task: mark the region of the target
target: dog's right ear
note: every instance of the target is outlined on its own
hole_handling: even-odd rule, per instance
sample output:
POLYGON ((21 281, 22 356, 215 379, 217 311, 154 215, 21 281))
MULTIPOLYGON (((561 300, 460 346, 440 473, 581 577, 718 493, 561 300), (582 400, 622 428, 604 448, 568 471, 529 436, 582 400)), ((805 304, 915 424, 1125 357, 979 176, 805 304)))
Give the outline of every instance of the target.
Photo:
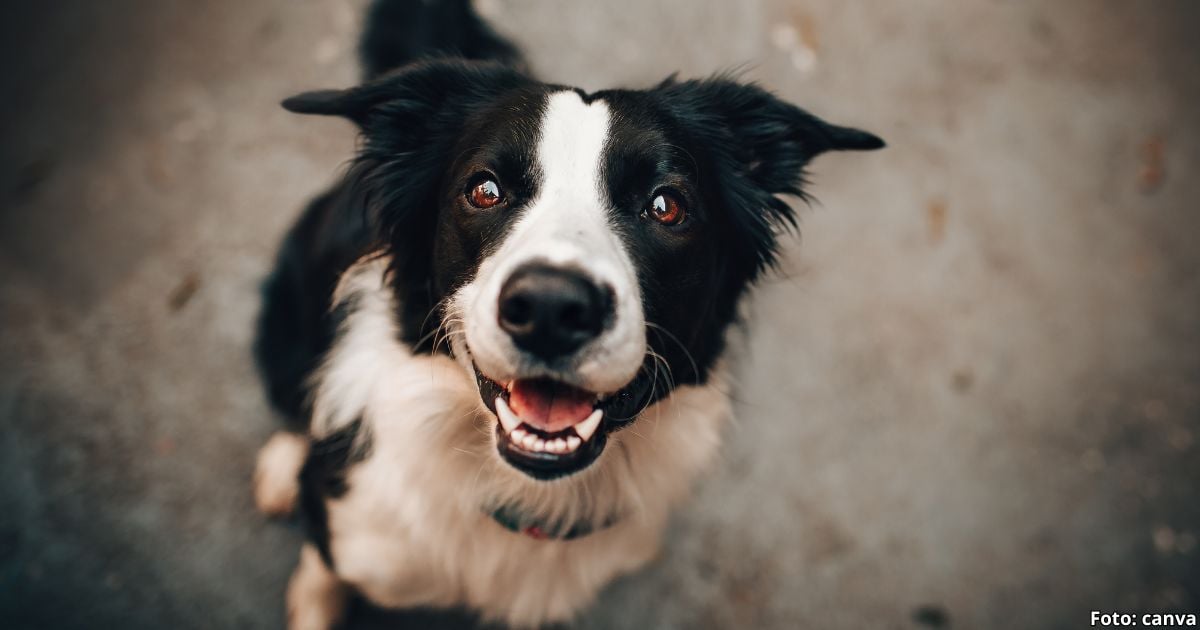
POLYGON ((362 87, 341 90, 331 89, 305 92, 285 99, 281 104, 286 110, 296 113, 307 114, 341 116, 355 120, 359 119, 366 105, 362 87))
POLYGON ((423 269, 429 262, 429 249, 437 213, 437 187, 454 155, 454 146, 471 113, 496 102, 508 93, 537 83, 517 70, 498 63, 445 58, 426 60, 404 66, 356 87, 340 90, 322 90, 299 94, 283 101, 282 106, 291 112, 342 117, 353 121, 363 133, 352 166, 348 169, 344 189, 359 198, 347 204, 364 212, 363 220, 379 241, 392 244, 394 255, 411 259, 405 267, 411 270, 423 269))
POLYGON ((365 128, 377 113, 390 113, 400 115, 418 115, 434 113, 443 107, 452 108, 475 97, 485 97, 530 80, 511 67, 489 62, 474 62, 457 59, 434 59, 408 65, 359 86, 341 90, 319 90, 302 93, 284 100, 281 106, 294 113, 339 116, 346 118, 365 128))

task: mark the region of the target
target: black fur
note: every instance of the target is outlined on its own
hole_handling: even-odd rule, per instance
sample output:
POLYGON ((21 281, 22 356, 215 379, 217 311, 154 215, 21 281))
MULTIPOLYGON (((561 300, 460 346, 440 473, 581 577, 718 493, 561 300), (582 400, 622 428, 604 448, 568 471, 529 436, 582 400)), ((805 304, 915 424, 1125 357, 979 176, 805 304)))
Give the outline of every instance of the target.
POLYGON ((722 350, 725 329, 734 319, 739 298, 767 267, 774 265, 778 234, 796 225, 793 209, 777 195, 786 194, 803 199, 803 169, 814 156, 829 150, 882 148, 883 142, 867 132, 831 125, 757 87, 720 77, 708 80, 679 82, 670 79, 650 91, 607 91, 596 94, 618 112, 609 144, 604 173, 617 211, 613 221, 628 223, 625 233, 638 265, 647 321, 657 325, 647 330, 651 348, 665 358, 676 384, 704 382, 709 369, 722 350), (653 191, 664 184, 686 194, 694 221, 684 232, 665 235, 660 225, 636 226, 633 221, 653 191))
MULTIPOLYGON (((391 283, 401 309, 396 314, 402 340, 417 352, 438 352, 432 333, 442 324, 441 301, 473 276, 481 260, 494 250, 537 191, 540 181, 535 154, 541 117, 549 94, 569 88, 541 83, 521 72, 517 51, 489 30, 464 1, 430 2, 376 1, 361 47, 368 82, 351 89, 310 92, 287 99, 283 105, 292 112, 342 116, 355 122, 362 132, 360 150, 340 183, 312 203, 287 237, 266 288, 255 352, 273 404, 302 425, 305 420, 306 379, 334 339, 339 318, 328 310, 336 279, 357 257, 380 248, 392 257, 391 283), (469 212, 464 206, 463 191, 482 170, 499 179, 508 194, 504 212, 469 212)), ((665 369, 647 357, 641 376, 605 404, 606 426, 610 431, 679 384, 704 382, 719 354, 739 298, 776 260, 778 234, 795 226, 795 214, 780 194, 804 198, 803 169, 813 157, 828 150, 862 150, 883 147, 881 139, 863 131, 831 125, 757 87, 720 77, 697 81, 668 81, 648 90, 577 91, 586 101, 603 100, 614 114, 602 171, 614 228, 625 242, 638 271, 650 349, 665 359, 665 369), (644 218, 645 205, 662 186, 678 192, 689 205, 689 221, 670 228, 644 218)), ((328 561, 324 498, 345 491, 339 480, 353 459, 324 440, 316 444, 305 468, 303 502, 314 536, 328 561)))
MULTIPOLYGON (((774 260, 778 233, 796 222, 792 211, 779 194, 802 196, 802 169, 813 157, 826 150, 879 148, 881 140, 864 132, 830 125, 758 88, 720 78, 704 81, 668 82, 648 91, 606 91, 586 96, 605 100, 616 113, 605 169, 616 226, 621 229, 639 266, 652 348, 666 359, 676 384, 701 383, 720 350, 724 329, 732 321, 739 296, 774 260), (674 232, 643 220, 640 213, 653 191, 667 184, 689 197, 692 227, 674 232)), ((357 192, 338 198, 358 206, 345 212, 367 216, 376 243, 386 244, 395 261, 394 284, 404 310, 398 316, 405 340, 420 351, 432 351, 432 333, 440 323, 439 302, 472 276, 477 264, 499 241, 538 187, 532 156, 539 113, 548 93, 563 88, 538 83, 502 65, 446 60, 420 62, 357 88, 304 94, 284 102, 290 111, 344 116, 360 124, 365 140, 344 185, 357 192), (456 212, 464 185, 483 166, 502 176, 513 204, 502 214, 456 212)), ((670 389, 657 387, 658 397, 670 389)))
POLYGON ((360 43, 360 56, 365 78, 371 79, 421 57, 458 57, 470 60, 492 60, 517 68, 524 68, 524 62, 519 52, 513 45, 496 34, 472 9, 469 0, 443 0, 430 2, 422 0, 375 0, 368 13, 367 26, 360 43))
POLYGON ((368 250, 373 239, 362 212, 356 210, 349 186, 342 184, 312 201, 287 236, 277 258, 275 270, 263 288, 264 307, 259 320, 255 349, 255 355, 271 401, 298 430, 307 426, 305 404, 307 397, 306 380, 333 340, 338 320, 330 310, 330 296, 342 271, 368 250))
MULTIPOLYGON (((436 302, 431 282, 432 243, 424 236, 434 218, 410 209, 437 202, 431 199, 447 158, 444 153, 425 152, 428 146, 441 146, 460 130, 465 112, 449 105, 465 105, 505 86, 534 83, 507 65, 445 61, 414 64, 395 76, 381 78, 357 88, 306 93, 286 100, 283 105, 291 111, 344 116, 358 122, 367 138, 353 168, 334 188, 313 200, 284 240, 272 275, 263 286, 264 307, 260 315, 254 354, 272 403, 299 429, 306 425, 307 378, 333 340, 337 325, 329 313, 330 297, 340 275, 354 260, 392 240, 398 265, 393 277, 406 311, 400 314, 405 341, 425 351, 432 350, 430 334, 440 322, 427 316, 436 302), (382 221, 407 228, 394 236, 382 232, 382 221), (420 202, 399 207, 389 202, 392 196, 420 202), (371 208, 387 208, 388 217, 368 213, 371 208)), ((436 24, 453 31, 458 17, 473 30, 461 32, 461 38, 479 43, 472 51, 479 57, 493 51, 501 61, 519 61, 515 48, 495 36, 464 1, 436 2, 377 0, 373 5, 361 45, 364 66, 372 77, 431 52, 449 52, 451 48, 423 48, 397 35, 419 24, 436 24)))
POLYGON ((308 537, 316 547, 327 564, 333 566, 329 544, 330 534, 328 528, 326 500, 343 496, 348 490, 346 479, 347 469, 355 463, 363 460, 370 455, 371 441, 370 434, 365 432, 361 417, 329 435, 313 442, 307 459, 300 473, 300 485, 299 508, 303 517, 308 537))
MULTIPOLYGON (((328 299, 335 280, 352 260, 378 246, 393 256, 392 282, 402 309, 397 315, 403 340, 419 352, 434 352, 433 333, 441 323, 440 302, 472 275, 481 259, 495 247, 539 186, 533 154, 541 111, 548 93, 568 88, 540 83, 507 64, 442 58, 420 61, 384 74, 385 68, 423 52, 441 54, 463 37, 495 49, 500 60, 514 60, 515 49, 477 28, 486 28, 463 2, 380 2, 375 3, 361 49, 370 75, 383 75, 353 89, 310 92, 287 99, 283 105, 293 112, 344 116, 360 126, 364 142, 350 170, 334 190, 315 201, 285 242, 277 270, 268 285, 258 345, 260 362, 274 403, 292 416, 302 412, 303 380, 333 338, 328 299), (512 202, 502 215, 459 212, 462 189, 480 168, 490 169, 504 181, 512 202), (389 35, 431 20, 456 34, 437 47, 420 48, 419 40, 393 41, 389 35)), ((615 226, 623 233, 639 269, 651 348, 664 357, 675 384, 702 383, 721 349, 724 330, 733 319, 738 298, 775 259, 777 234, 796 224, 793 210, 779 194, 803 198, 803 167, 825 150, 879 149, 884 143, 870 133, 829 124, 755 86, 720 78, 679 82, 672 79, 645 91, 612 90, 589 94, 576 90, 585 100, 603 99, 615 113, 605 167, 615 226), (671 231, 640 218, 647 199, 661 185, 669 185, 687 196, 693 218, 688 229, 671 231)), ((650 402, 650 382, 659 379, 648 359, 647 371, 622 409, 605 410, 617 418, 650 402)), ((663 377, 654 389, 656 398, 670 393, 663 377)))

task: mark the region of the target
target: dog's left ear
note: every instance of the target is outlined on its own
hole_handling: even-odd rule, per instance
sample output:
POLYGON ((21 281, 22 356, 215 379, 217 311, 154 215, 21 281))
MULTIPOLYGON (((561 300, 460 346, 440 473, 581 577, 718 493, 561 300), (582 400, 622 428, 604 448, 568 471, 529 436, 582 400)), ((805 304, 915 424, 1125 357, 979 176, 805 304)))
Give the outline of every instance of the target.
POLYGON ((704 147, 710 157, 720 189, 742 243, 752 254, 756 273, 775 261, 775 235, 780 229, 795 225, 794 211, 776 195, 789 194, 803 198, 804 168, 818 154, 836 150, 871 150, 885 147, 884 141, 870 132, 828 123, 756 86, 719 78, 678 82, 669 78, 654 90, 679 124, 685 128, 697 146, 704 147))
POLYGON ((743 84, 724 78, 678 82, 670 78, 657 88, 677 117, 693 132, 706 137, 699 140, 732 151, 734 159, 741 163, 745 173, 758 183, 776 193, 796 193, 791 184, 798 181, 801 169, 815 156, 831 150, 873 150, 885 147, 884 141, 875 135, 862 130, 830 124, 752 84, 743 84))

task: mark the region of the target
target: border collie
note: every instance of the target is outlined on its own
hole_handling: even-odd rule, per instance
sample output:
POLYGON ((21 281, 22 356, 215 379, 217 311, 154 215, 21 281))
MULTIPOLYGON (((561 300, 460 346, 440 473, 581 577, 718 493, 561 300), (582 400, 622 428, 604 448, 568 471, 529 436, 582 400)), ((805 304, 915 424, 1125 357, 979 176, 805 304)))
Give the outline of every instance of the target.
POLYGON ((370 9, 361 50, 367 80, 354 88, 303 93, 282 102, 292 112, 346 117, 360 128, 361 143, 344 177, 311 203, 287 237, 266 288, 255 351, 271 402, 297 425, 272 437, 259 455, 255 484, 257 505, 270 515, 301 511, 309 533, 286 593, 291 628, 327 628, 341 622, 351 593, 384 607, 465 606, 489 619, 527 628, 570 620, 615 576, 640 568, 656 554, 671 507, 683 499, 696 475, 713 459, 730 406, 723 356, 741 298, 776 258, 776 238, 796 221, 782 194, 804 199, 803 167, 824 151, 878 149, 884 142, 868 132, 831 125, 757 87, 724 77, 682 81, 670 78, 649 89, 586 91, 530 78, 516 50, 479 19, 466 0, 380 1, 370 9))

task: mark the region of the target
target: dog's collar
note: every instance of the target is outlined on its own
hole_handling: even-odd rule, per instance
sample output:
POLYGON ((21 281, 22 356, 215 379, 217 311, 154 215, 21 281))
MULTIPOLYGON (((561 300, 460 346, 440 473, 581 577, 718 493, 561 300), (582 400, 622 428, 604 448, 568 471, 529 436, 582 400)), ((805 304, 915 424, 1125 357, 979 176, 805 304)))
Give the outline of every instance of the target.
POLYGON ((594 525, 589 521, 581 521, 569 524, 548 521, 531 516, 512 506, 502 506, 491 511, 490 516, 497 523, 510 531, 522 534, 538 540, 572 540, 607 528, 615 524, 617 518, 610 518, 599 525, 594 525))

